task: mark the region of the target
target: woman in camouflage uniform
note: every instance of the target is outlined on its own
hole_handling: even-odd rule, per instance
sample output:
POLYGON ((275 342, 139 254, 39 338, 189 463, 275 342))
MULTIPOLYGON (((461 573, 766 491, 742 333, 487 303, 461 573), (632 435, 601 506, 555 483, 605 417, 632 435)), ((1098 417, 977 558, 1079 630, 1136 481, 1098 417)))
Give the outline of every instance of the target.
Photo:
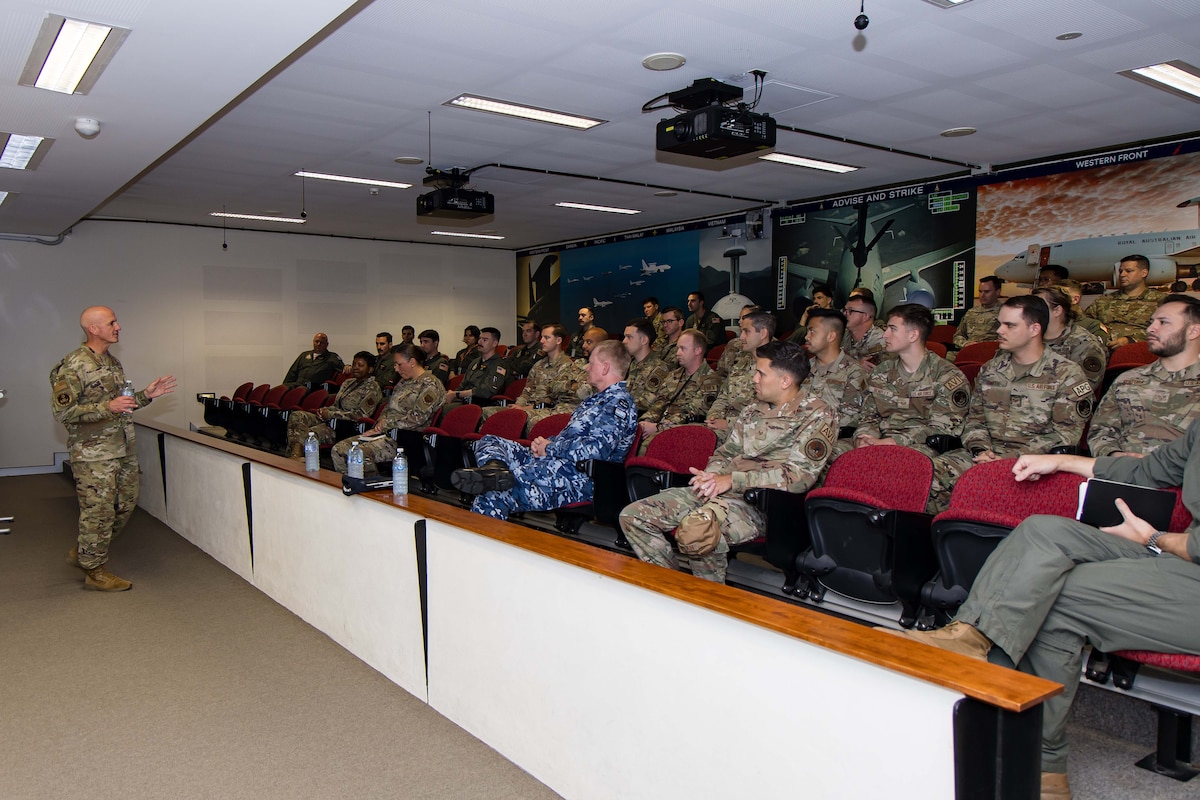
MULTIPOLYGON (((358 351, 352 361, 350 379, 342 383, 332 405, 320 408, 314 412, 293 411, 288 416, 287 439, 289 446, 289 457, 299 459, 304 457, 303 446, 309 432, 314 433, 320 445, 334 442, 335 433, 327 423, 333 419, 345 419, 354 420, 372 415, 382 398, 382 390, 372 374, 375 357, 366 351, 358 351)), ((386 358, 394 358, 389 351, 386 358)))

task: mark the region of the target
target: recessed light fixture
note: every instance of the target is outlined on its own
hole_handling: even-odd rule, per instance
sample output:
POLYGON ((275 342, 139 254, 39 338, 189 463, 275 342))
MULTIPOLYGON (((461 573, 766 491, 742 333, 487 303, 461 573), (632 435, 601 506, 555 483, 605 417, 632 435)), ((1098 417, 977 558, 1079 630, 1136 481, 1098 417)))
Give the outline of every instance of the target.
POLYGON ((400 156, 393 159, 395 163, 405 165, 418 165, 423 163, 424 159, 414 156, 400 156))
POLYGON ((1117 73, 1196 102, 1200 102, 1200 68, 1179 60, 1128 70, 1117 73))
POLYGON ((945 9, 953 8, 963 4, 970 0, 925 0, 932 4, 945 9))
POLYGON ((1060 41, 1071 41, 1082 37, 1084 33, 1077 31, 1072 31, 1059 34, 1055 38, 1060 41))
POLYGON ((680 54, 671 52, 661 52, 646 56, 642 61, 643 67, 649 70, 656 71, 670 71, 681 67, 687 63, 686 57, 680 54))
POLYGON ((943 137, 950 138, 962 137, 976 134, 977 130, 976 128, 963 126, 965 127, 956 127, 947 129, 938 134, 943 137))
POLYGON ((380 180, 311 172, 305 171, 298 171, 293 174, 299 177, 331 181, 382 187, 405 189, 411 188, 413 184, 380 180))
POLYGON ((585 117, 552 110, 518 104, 474 95, 462 94, 444 103, 444 105, 463 108, 501 115, 514 117, 572 128, 586 130, 606 122, 607 120, 585 117))
POLYGON ((759 156, 761 160, 771 161, 796 166, 837 173, 846 173, 858 170, 859 167, 818 160, 782 153, 775 152, 759 156))
POLYGON ((56 14, 49 14, 44 21, 19 79, 19 84, 69 94, 87 94, 129 33, 128 29, 67 18, 56 14))
POLYGON ((215 217, 254 220, 258 221, 277 222, 296 224, 303 224, 307 221, 302 218, 292 218, 276 216, 246 214, 227 212, 210 212, 210 215, 215 217))
POLYGON ((34 170, 41 161, 53 140, 44 137, 16 134, 0 133, 0 143, 3 147, 0 151, 0 167, 14 169, 34 170))
POLYGON ((666 190, 662 191, 654 192, 654 196, 659 197, 666 198, 673 197, 677 196, 678 192, 666 190))
POLYGON ((570 202, 557 202, 554 206, 580 210, 622 214, 637 214, 642 212, 639 210, 616 207, 570 202))
POLYGON ((492 240, 502 240, 506 237, 499 235, 448 231, 432 231, 432 235, 435 235, 492 240))

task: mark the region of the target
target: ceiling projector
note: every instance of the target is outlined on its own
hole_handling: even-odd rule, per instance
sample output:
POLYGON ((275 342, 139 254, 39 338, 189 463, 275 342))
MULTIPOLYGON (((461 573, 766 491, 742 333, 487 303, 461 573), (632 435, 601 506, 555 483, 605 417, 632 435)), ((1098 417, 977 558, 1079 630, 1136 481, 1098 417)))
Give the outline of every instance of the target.
POLYGON ((691 87, 668 94, 670 106, 686 110, 676 118, 660 120, 656 130, 656 147, 658 151, 711 159, 722 159, 774 148, 776 143, 776 123, 769 115, 753 113, 744 103, 728 104, 740 100, 743 94, 741 88, 710 79, 697 80, 691 87))
POLYGON ((456 168, 448 170, 441 170, 428 167, 423 183, 437 187, 432 191, 417 197, 416 202, 418 216, 459 219, 471 219, 495 214, 495 205, 494 196, 489 192, 469 189, 464 187, 469 179, 469 174, 456 168))

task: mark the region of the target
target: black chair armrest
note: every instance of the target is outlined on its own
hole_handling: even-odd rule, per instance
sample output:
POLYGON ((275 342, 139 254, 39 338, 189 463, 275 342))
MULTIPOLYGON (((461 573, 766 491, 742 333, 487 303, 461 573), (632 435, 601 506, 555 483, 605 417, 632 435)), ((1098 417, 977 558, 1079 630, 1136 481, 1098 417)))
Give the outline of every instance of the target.
POLYGON ((938 453, 943 454, 952 450, 961 449, 963 446, 960 437, 948 434, 933 434, 926 438, 926 446, 938 453))
POLYGON ((1049 454, 1056 454, 1079 455, 1081 451, 1077 445, 1061 445, 1050 449, 1049 454))
POLYGON ((843 426, 839 428, 837 439, 848 439, 852 438, 856 430, 856 426, 843 426))
POLYGON ((811 548, 812 544, 804 508, 805 494, 788 492, 776 489, 752 488, 743 493, 745 501, 764 512, 767 518, 764 533, 766 540, 763 556, 769 563, 785 572, 789 584, 794 585, 795 560, 798 555, 811 548))

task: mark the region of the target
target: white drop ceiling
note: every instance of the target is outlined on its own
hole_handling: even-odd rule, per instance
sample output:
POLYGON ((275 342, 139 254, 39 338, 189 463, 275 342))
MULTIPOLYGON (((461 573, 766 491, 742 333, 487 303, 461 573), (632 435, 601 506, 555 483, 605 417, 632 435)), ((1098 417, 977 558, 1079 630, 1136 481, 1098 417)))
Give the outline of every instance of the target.
POLYGON ((947 11, 922 0, 866 0, 871 26, 860 36, 852 25, 860 0, 713 1, 445 0, 288 0, 60 0, 51 6, 28 0, 0 0, 0 131, 54 137, 54 144, 35 171, 0 170, 0 190, 17 193, 0 206, 0 232, 53 238, 87 217, 218 226, 210 211, 309 216, 303 226, 232 221, 230 227, 448 244, 434 229, 497 233, 506 239, 478 245, 513 249, 743 210, 755 206, 968 172, 970 164, 1002 165, 1200 130, 1200 105, 1117 75, 1119 71, 1176 58, 1200 66, 1200 0, 974 0, 947 11), (748 159, 717 163, 657 155, 654 125, 672 111, 641 113, 643 103, 706 76, 737 83, 752 93, 746 73, 756 68, 768 72, 760 108, 785 125, 934 158, 921 158, 780 130, 778 151, 857 165, 860 171, 838 175, 748 159), (130 28, 130 35, 89 94, 69 96, 16 85, 43 17, 49 12, 130 28), (473 168, 500 162, 527 170, 484 167, 474 171, 471 186, 495 194, 496 215, 478 223, 419 220, 414 210, 426 164, 398 166, 395 156, 427 157, 431 143, 433 166, 473 168), (443 106, 463 92, 607 119, 608 123, 583 132, 443 106), (412 190, 380 189, 307 179, 302 200, 300 169, 414 183, 412 190), (688 64, 669 73, 645 70, 641 59, 662 50, 685 54, 688 64), (633 217, 557 208, 560 200, 643 209, 633 217), (99 119, 102 133, 87 141, 72 130, 77 116, 99 119), (956 126, 976 127, 974 136, 947 140, 938 132, 956 126), (1070 30, 1084 35, 1068 42, 1054 38, 1070 30), (665 186, 679 194, 655 197, 665 186))

